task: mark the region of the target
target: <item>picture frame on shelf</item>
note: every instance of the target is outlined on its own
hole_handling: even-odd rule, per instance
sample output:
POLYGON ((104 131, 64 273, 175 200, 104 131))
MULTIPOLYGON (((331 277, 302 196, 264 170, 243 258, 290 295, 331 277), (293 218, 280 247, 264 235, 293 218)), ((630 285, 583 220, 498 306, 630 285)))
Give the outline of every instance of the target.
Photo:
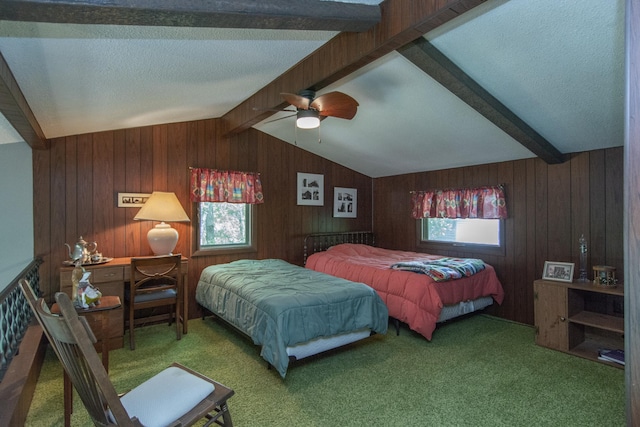
POLYGON ((297 175, 297 205, 324 206, 324 175, 298 172, 297 175))
POLYGON ((334 206, 333 215, 334 217, 351 218, 357 218, 357 189, 353 188, 334 187, 334 206))
POLYGON ((565 282, 571 283, 573 281, 574 267, 574 263, 560 262, 545 261, 542 279, 547 280, 565 282))

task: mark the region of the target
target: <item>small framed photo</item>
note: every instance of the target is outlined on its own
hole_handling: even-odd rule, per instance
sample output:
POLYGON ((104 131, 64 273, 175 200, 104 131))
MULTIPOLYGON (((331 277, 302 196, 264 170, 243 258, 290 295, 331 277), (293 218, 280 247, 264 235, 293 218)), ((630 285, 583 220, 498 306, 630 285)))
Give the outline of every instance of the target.
POLYGON ((151 195, 147 193, 117 193, 117 206, 126 208, 133 207, 142 207, 151 195))
POLYGON ((543 275, 543 279, 548 280, 567 282, 573 282, 574 267, 574 263, 557 262, 545 261, 543 275))
POLYGON ((357 189, 351 188, 334 187, 334 206, 333 215, 334 217, 355 218, 357 217, 357 189))
POLYGON ((301 173, 297 173, 297 204, 301 205, 324 206, 324 175, 320 174, 301 173))

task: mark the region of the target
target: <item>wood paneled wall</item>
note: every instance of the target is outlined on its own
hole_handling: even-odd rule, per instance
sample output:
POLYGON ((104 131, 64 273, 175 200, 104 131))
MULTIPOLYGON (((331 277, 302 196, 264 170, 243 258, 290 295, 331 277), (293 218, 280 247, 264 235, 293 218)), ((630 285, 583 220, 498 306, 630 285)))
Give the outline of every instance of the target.
POLYGON ((494 315, 533 325, 533 281, 541 277, 545 260, 575 263, 577 273, 579 266, 578 239, 583 233, 588 243, 588 276, 592 277, 592 265, 608 265, 616 267, 618 280, 623 281, 623 148, 614 148, 574 154, 569 161, 558 165, 548 165, 538 158, 429 172, 416 173, 375 179, 373 184, 374 228, 378 245, 389 248, 420 251, 417 247, 416 221, 411 218, 411 191, 441 188, 472 187, 486 185, 505 184, 509 218, 505 221, 506 256, 489 256, 461 250, 442 254, 446 255, 482 258, 494 266, 505 289, 505 300, 502 305, 491 309, 494 315))
POLYGON ((146 233, 155 223, 133 220, 138 208, 118 208, 116 197, 119 192, 150 193, 155 190, 175 192, 192 220, 191 224, 177 223, 172 225, 180 232, 180 240, 174 252, 190 257, 189 280, 191 285, 190 300, 191 318, 199 313, 194 298, 194 289, 201 271, 207 265, 243 258, 280 258, 301 265, 303 260, 303 239, 306 234, 314 232, 364 230, 372 229, 371 178, 355 172, 289 144, 252 129, 229 138, 224 136, 226 124, 220 119, 213 119, 87 134, 54 139, 49 150, 34 150, 34 215, 35 252, 46 260, 41 267, 41 287, 49 300, 58 289, 59 267, 68 256, 64 243, 74 244, 80 235, 88 241, 96 241, 103 256, 114 257, 152 255, 146 240, 146 233), (257 253, 191 257, 193 252, 195 205, 189 201, 189 166, 261 172, 265 203, 257 206, 257 253), (296 206, 296 172, 324 174, 325 206, 296 206), (358 219, 333 218, 333 186, 354 188, 358 190, 358 219))
POLYGON ((506 256, 487 256, 464 251, 449 252, 442 255, 481 257, 495 267, 507 293, 503 305, 492 309, 493 314, 519 322, 533 324, 533 280, 540 277, 545 260, 574 262, 578 268, 578 238, 584 233, 588 243, 588 273, 593 265, 604 264, 616 267, 619 280, 623 281, 623 149, 617 148, 575 154, 566 163, 550 166, 538 159, 531 159, 372 179, 253 129, 226 138, 224 120, 213 119, 88 134, 54 139, 49 150, 34 150, 34 186, 35 250, 47 261, 41 268, 43 290, 49 299, 58 288, 59 266, 67 257, 64 243, 73 244, 80 235, 89 241, 97 241, 101 252, 110 257, 152 255, 145 238, 153 222, 133 221, 137 208, 117 208, 117 192, 150 192, 154 190, 175 192, 191 218, 195 220, 195 205, 189 201, 189 166, 261 172, 266 203, 256 206, 258 250, 252 253, 192 257, 195 224, 173 224, 181 234, 176 251, 190 257, 191 314, 199 314, 192 292, 202 269, 208 265, 243 258, 279 258, 301 265, 304 235, 315 232, 374 229, 378 245, 388 248, 419 251, 416 238, 416 221, 410 218, 410 190, 505 184, 509 216, 506 222, 506 256), (319 173, 325 176, 325 203, 324 207, 296 206, 296 172, 319 173), (333 186, 358 188, 358 219, 332 218, 333 186))

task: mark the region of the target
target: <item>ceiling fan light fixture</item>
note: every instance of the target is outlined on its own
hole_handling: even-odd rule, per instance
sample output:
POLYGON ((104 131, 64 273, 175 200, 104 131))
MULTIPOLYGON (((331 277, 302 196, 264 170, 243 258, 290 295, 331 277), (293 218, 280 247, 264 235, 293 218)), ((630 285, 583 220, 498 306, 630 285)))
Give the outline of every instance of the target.
POLYGON ((309 109, 310 110, 298 110, 297 115, 296 126, 301 129, 313 129, 318 128, 320 124, 319 113, 318 111, 309 109))

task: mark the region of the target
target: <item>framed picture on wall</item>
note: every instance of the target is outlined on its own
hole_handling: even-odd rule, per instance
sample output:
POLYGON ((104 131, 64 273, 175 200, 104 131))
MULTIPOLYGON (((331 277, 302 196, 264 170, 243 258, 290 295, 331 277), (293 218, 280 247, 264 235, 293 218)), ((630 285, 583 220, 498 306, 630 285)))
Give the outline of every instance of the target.
POLYGON ((301 173, 297 172, 297 204, 301 205, 324 206, 324 176, 320 174, 301 173))
POLYGON ((147 200, 152 194, 146 193, 117 193, 117 207, 142 207, 147 200))
POLYGON ((573 282, 574 263, 557 262, 545 261, 543 273, 543 279, 548 280, 558 281, 565 282, 573 282))
POLYGON ((333 215, 334 217, 355 218, 357 217, 357 189, 352 188, 334 187, 334 204, 333 215))

